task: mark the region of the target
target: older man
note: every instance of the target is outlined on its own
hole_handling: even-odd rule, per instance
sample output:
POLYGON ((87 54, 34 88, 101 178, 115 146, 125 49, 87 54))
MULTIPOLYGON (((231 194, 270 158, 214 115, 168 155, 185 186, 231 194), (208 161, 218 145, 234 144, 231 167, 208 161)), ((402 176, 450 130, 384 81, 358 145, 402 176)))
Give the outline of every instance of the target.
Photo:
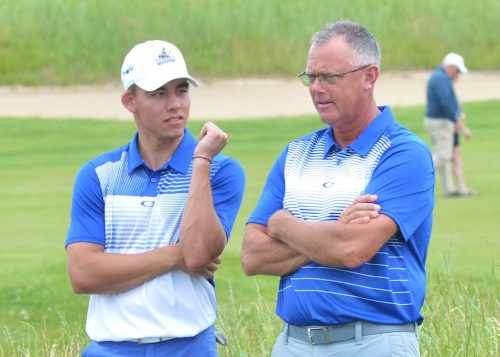
POLYGON ((420 310, 424 300, 426 280, 425 263, 431 232, 434 197, 434 174, 431 155, 425 143, 395 121, 389 107, 377 107, 374 100, 374 86, 379 75, 380 51, 376 39, 362 26, 349 22, 338 22, 324 28, 313 36, 305 71, 298 76, 309 89, 313 103, 326 127, 291 142, 279 156, 272 168, 259 201, 248 221, 243 241, 241 261, 247 275, 261 274, 281 276, 277 304, 277 314, 284 322, 284 328, 273 349, 272 356, 419 356, 418 326, 424 320, 420 310))
POLYGON ((424 124, 429 133, 432 143, 432 148, 435 165, 440 174, 444 196, 467 196, 474 193, 467 188, 462 167, 461 153, 459 142, 459 133, 463 132, 466 138, 470 137, 470 130, 465 124, 464 115, 460 107, 452 84, 457 81, 461 73, 466 74, 468 70, 464 63, 463 57, 455 53, 448 53, 440 66, 434 70, 427 84, 427 101, 426 116, 424 124), (456 190, 453 180, 454 176, 457 182, 458 190, 456 190))

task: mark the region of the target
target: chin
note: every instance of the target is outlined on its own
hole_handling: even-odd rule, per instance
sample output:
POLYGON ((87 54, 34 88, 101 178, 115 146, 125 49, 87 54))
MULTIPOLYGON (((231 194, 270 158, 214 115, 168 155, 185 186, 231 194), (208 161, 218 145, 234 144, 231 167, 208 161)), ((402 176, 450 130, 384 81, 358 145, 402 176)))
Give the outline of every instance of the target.
POLYGON ((335 116, 334 116, 330 114, 330 115, 319 113, 319 116, 322 122, 328 125, 332 126, 335 121, 335 116))

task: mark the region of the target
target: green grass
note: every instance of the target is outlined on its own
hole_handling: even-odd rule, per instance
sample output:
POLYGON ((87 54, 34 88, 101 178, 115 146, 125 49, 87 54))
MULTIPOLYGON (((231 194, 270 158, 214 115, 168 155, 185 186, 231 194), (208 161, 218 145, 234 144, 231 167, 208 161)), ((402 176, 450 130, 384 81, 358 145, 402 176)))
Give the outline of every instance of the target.
MULTIPOLYGON (((73 179, 79 167, 87 160, 127 142, 135 130, 134 123, 118 121, 17 119, 2 118, 0 122, 0 209, 2 236, 0 254, 0 356, 76 356, 86 342, 84 326, 88 297, 72 294, 67 276, 64 243, 68 222, 73 179)), ((500 162, 497 157, 500 147, 497 114, 500 110, 500 100, 464 104, 468 122, 473 132, 472 141, 462 141, 466 174, 470 186, 480 191, 480 196, 467 198, 443 199, 437 189, 434 227, 428 259, 429 282, 424 314, 426 318, 422 331, 422 354, 426 356, 498 356, 498 339, 500 331, 497 275, 500 243, 499 232, 500 162)), ((245 221, 257 201, 267 174, 277 155, 291 139, 301 136, 323 126, 315 116, 305 117, 219 122, 220 126, 230 134, 230 143, 225 152, 241 161, 247 173, 247 184, 244 200, 216 278, 220 314, 218 323, 230 338, 230 346, 220 350, 222 356, 263 356, 268 355, 281 324, 273 313, 278 277, 245 277, 240 268, 239 254, 245 221)), ((394 108, 397 119, 427 140, 423 127, 423 107, 394 108)), ((189 126, 195 134, 203 123, 194 120, 189 126)))
POLYGON ((295 75, 304 68, 311 35, 328 23, 344 18, 362 23, 374 33, 381 44, 384 70, 395 69, 431 68, 438 64, 448 51, 460 52, 465 58, 467 65, 473 69, 499 69, 500 43, 493 29, 499 27, 500 2, 493 0, 456 0, 451 4, 446 0, 403 0, 382 2, 375 0, 290 0, 196 0, 180 2, 172 0, 153 0, 142 3, 131 0, 1 0, 0 5, 0 84, 67 84, 118 81, 121 64, 126 53, 134 44, 149 39, 166 39, 178 45, 183 52, 194 75, 201 76, 258 76, 295 75))

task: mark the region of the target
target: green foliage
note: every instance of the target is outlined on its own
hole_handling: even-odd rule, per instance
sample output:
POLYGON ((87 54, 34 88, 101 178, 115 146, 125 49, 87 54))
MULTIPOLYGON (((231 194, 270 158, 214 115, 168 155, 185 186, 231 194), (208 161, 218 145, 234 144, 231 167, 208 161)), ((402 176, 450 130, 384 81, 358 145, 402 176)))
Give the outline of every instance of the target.
POLYGON ((428 283, 428 295, 424 307, 423 312, 426 317, 421 333, 422 356, 498 356, 500 349, 499 343, 500 329, 498 290, 498 279, 493 270, 489 276, 479 277, 475 274, 450 274, 446 272, 431 272, 428 283))
POLYGON ((497 69, 500 55, 500 44, 493 29, 498 27, 499 2, 495 0, 456 0, 451 4, 445 0, 404 0, 384 2, 373 0, 294 0, 290 1, 274 0, 201 0, 180 2, 172 0, 153 0, 142 3, 130 0, 3 0, 0 4, 0 59, 0 84, 68 84, 113 81, 117 83, 123 57, 134 44, 149 39, 163 39, 173 42, 183 51, 192 72, 198 76, 251 76, 294 75, 304 68, 311 35, 326 24, 342 18, 360 22, 372 31, 381 44, 384 69, 432 68, 441 61, 445 53, 452 51, 461 53, 465 57, 467 65, 473 69, 497 69))
MULTIPOLYGON (((64 241, 68 225, 72 185, 75 174, 83 163, 101 153, 128 142, 136 129, 132 122, 113 121, 16 119, 2 118, 0 122, 0 215, 2 219, 2 246, 0 256, 0 356, 76 356, 87 342, 84 330, 88 296, 73 294, 67 277, 64 241)), ((473 134, 471 142, 463 140, 463 150, 466 173, 470 186, 482 192, 478 197, 443 199, 438 186, 436 193, 435 223, 427 263, 429 274, 428 292, 424 310, 425 321, 422 330, 422 355, 427 356, 498 356, 498 338, 500 329, 497 270, 500 244, 498 218, 500 211, 496 198, 500 196, 500 161, 495 157, 500 148, 497 114, 500 110, 500 100, 463 104, 473 134)), ((221 356, 267 356, 282 325, 273 313, 278 277, 245 277, 240 267, 239 255, 244 225, 259 196, 268 172, 275 159, 289 141, 324 126, 317 118, 313 116, 261 120, 227 121, 217 123, 230 134, 230 144, 224 151, 241 162, 247 173, 246 193, 221 265, 216 275, 216 287, 220 314, 217 323, 230 339, 230 346, 220 349, 221 356)), ((427 140, 423 127, 423 107, 394 108, 396 119, 427 140)), ((188 125, 195 134, 203 123, 195 121, 188 125)))

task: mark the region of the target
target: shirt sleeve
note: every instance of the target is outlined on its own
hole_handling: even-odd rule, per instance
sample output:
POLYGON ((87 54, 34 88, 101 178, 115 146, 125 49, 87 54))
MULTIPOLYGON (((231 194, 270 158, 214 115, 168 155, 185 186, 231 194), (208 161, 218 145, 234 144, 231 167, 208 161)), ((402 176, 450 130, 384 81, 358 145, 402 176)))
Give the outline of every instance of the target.
POLYGON ((227 237, 229 239, 232 228, 241 204, 245 185, 245 174, 241 165, 235 160, 231 158, 228 158, 221 163, 221 167, 214 176, 212 180, 212 193, 215 210, 224 229, 227 237))
POLYGON ((81 168, 76 177, 73 190, 71 213, 71 219, 66 241, 66 246, 72 243, 79 242, 85 242, 105 245, 104 201, 101 188, 94 168, 89 162, 81 168))
POLYGON ((264 225, 267 225, 269 218, 277 211, 283 208, 283 202, 285 191, 285 185, 284 170, 288 146, 279 156, 272 167, 258 202, 247 223, 256 223, 264 225))
POLYGON ((372 179, 365 189, 366 193, 379 195, 377 203, 381 205, 381 213, 390 217, 395 221, 404 240, 408 240, 415 232, 421 224, 432 212, 434 204, 434 171, 431 154, 423 142, 417 141, 407 141, 385 152, 374 172, 372 179))

